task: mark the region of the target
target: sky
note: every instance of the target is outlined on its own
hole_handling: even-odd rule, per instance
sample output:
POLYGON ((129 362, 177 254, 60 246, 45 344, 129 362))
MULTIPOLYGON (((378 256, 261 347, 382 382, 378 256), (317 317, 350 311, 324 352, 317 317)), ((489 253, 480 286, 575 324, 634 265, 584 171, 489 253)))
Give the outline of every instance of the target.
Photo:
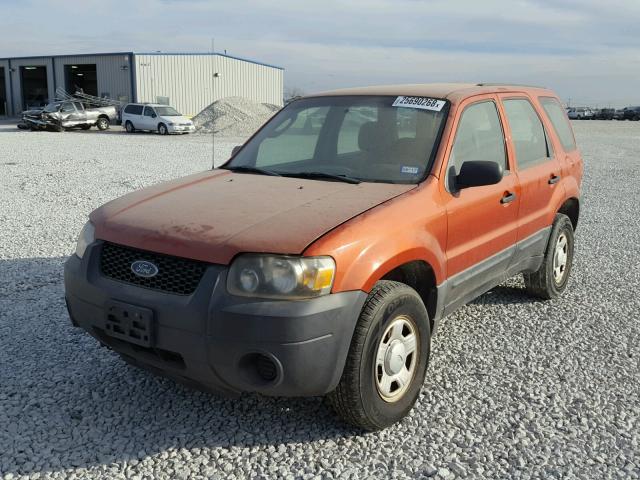
POLYGON ((210 50, 212 37, 217 51, 285 67, 285 87, 308 93, 343 87, 395 83, 422 83, 447 81, 524 83, 550 87, 572 105, 621 106, 640 103, 640 0, 341 0, 287 0, 273 1, 251 0, 82 0, 0 0, 0 57, 124 51, 202 52, 210 50))

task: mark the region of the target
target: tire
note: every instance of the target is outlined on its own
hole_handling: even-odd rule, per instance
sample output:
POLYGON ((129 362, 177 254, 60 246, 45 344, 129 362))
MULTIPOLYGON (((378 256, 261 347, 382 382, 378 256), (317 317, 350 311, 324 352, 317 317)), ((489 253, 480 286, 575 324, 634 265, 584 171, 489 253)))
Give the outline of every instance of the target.
POLYGON ((538 271, 524 274, 524 281, 527 292, 532 296, 547 300, 556 298, 563 293, 567 285, 571 271, 574 252, 574 231, 570 218, 563 214, 557 214, 552 229, 542 265, 538 271))
POLYGON ((96 127, 101 131, 104 131, 108 129, 110 125, 108 119, 103 117, 99 117, 96 123, 96 127))
POLYGON ((430 322, 425 306, 417 292, 405 284, 392 281, 379 281, 370 292, 364 305, 356 326, 342 376, 336 389, 327 396, 328 402, 339 416, 347 422, 359 428, 370 431, 380 430, 397 422, 406 416, 416 402, 425 377, 430 351, 430 322), (412 353, 404 349, 405 342, 415 345, 412 353), (395 380, 399 376, 409 379, 404 385, 395 380), (412 334, 415 341, 409 341, 412 334))
POLYGON ((133 125, 132 122, 127 120, 125 123, 125 130, 129 133, 134 133, 136 130, 133 125))
POLYGON ((82 125, 79 127, 83 130, 89 130, 91 127, 91 125, 85 124, 86 125, 82 125))
POLYGON ((164 123, 160 123, 158 126, 158 133, 161 135, 166 135, 168 134, 168 130, 166 125, 164 123))

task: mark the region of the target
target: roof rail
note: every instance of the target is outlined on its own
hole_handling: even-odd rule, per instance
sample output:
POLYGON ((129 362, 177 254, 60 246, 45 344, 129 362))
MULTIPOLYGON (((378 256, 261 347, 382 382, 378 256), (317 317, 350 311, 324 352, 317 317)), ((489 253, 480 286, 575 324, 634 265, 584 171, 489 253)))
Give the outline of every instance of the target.
POLYGON ((541 88, 547 88, 547 87, 536 85, 525 84, 505 83, 493 82, 495 83, 488 82, 484 82, 482 83, 478 83, 475 85, 480 86, 515 86, 520 87, 541 88))

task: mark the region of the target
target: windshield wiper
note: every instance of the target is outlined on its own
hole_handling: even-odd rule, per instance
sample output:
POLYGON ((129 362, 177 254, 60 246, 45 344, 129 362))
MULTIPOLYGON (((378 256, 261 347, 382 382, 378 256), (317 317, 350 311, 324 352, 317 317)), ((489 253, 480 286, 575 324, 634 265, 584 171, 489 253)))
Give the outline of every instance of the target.
POLYGON ((347 183, 354 184, 358 184, 362 182, 359 179, 345 175, 337 174, 333 174, 322 172, 300 172, 296 173, 281 173, 282 176, 298 178, 319 179, 328 179, 341 181, 347 183))
POLYGON ((275 176, 282 176, 278 173, 273 171, 250 166, 233 166, 229 167, 222 167, 233 172, 246 173, 255 173, 264 175, 275 176))

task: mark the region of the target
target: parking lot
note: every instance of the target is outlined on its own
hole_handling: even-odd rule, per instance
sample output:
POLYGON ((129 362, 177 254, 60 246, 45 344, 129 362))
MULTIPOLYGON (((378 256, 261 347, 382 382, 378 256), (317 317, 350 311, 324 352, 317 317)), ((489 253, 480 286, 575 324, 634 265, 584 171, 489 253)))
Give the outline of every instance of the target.
MULTIPOLYGON (((640 122, 583 121, 573 123, 585 162, 582 212, 576 238, 576 261, 567 293, 558 300, 544 303, 524 295, 520 278, 513 278, 442 321, 438 336, 434 338, 432 355, 423 391, 413 412, 402 423, 379 433, 363 434, 340 423, 322 399, 283 399, 249 395, 228 400, 189 389, 130 367, 82 331, 72 327, 65 308, 61 268, 89 212, 110 199, 150 184, 210 168, 212 159, 210 136, 161 137, 153 134, 127 134, 119 130, 57 133, 19 131, 10 123, 0 124, 0 478, 153 478, 164 479, 233 478, 530 478, 563 479, 640 478, 640 122)), ((216 158, 221 162, 241 139, 216 138, 216 158)))

